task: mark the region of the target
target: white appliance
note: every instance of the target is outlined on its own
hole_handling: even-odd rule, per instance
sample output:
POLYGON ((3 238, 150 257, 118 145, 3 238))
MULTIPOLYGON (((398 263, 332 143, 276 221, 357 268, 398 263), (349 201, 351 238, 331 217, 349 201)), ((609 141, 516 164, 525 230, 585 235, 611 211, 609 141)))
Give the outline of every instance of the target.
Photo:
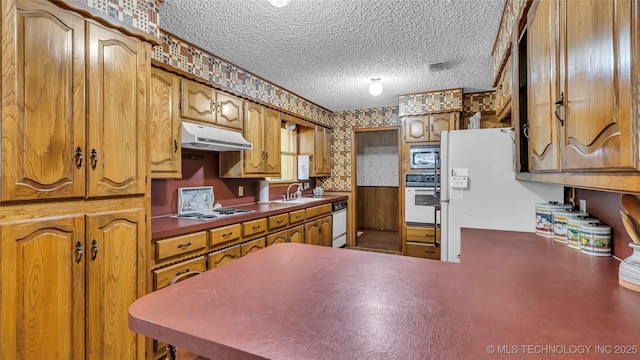
POLYGON ((461 247, 460 236, 460 228, 491 229, 509 231, 535 232, 535 203, 551 201, 563 202, 564 190, 562 186, 515 180, 514 139, 513 129, 483 129, 444 131, 441 136, 441 234, 441 261, 460 262, 461 247))
POLYGON ((435 190, 438 185, 436 178, 439 178, 434 169, 434 173, 410 173, 405 175, 405 223, 415 225, 432 225, 436 222, 440 223, 440 216, 435 214, 435 206, 440 204, 439 194, 437 196, 435 190))
POLYGON ((332 247, 342 247, 346 245, 347 217, 347 201, 346 200, 342 201, 337 201, 332 204, 332 247))
POLYGON ((182 131, 181 144, 183 148, 213 151, 228 151, 249 150, 253 148, 252 144, 245 140, 240 132, 228 130, 217 127, 191 123, 182 121, 182 131))

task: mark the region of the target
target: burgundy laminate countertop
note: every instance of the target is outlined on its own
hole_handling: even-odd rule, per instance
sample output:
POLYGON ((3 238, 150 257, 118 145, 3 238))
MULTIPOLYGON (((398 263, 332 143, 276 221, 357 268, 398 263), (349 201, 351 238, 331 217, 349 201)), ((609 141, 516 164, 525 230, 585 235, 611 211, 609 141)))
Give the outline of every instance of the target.
POLYGON ((621 287, 617 283, 618 261, 612 258, 589 257, 550 240, 526 233, 463 229, 462 263, 458 264, 401 256, 300 244, 278 244, 138 299, 129 309, 129 326, 135 332, 176 345, 213 359, 552 359, 638 359, 640 340, 640 294, 621 287))
POLYGON ((321 198, 317 198, 316 201, 300 204, 293 201, 285 203, 279 202, 274 202, 263 204, 257 203, 232 206, 233 208, 245 210, 252 210, 253 212, 238 215, 222 217, 210 220, 177 219, 168 215, 151 218, 151 225, 152 239, 155 240, 218 227, 278 214, 347 199, 348 197, 344 195, 326 195, 321 198))

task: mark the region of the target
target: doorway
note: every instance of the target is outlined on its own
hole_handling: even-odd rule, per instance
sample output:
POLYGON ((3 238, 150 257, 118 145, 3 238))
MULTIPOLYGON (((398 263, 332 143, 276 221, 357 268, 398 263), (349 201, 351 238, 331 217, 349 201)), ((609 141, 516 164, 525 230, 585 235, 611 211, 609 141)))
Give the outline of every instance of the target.
POLYGON ((360 249, 396 253, 401 254, 400 209, 400 169, 401 165, 399 153, 400 135, 400 127, 386 127, 382 128, 353 128, 352 175, 352 185, 357 209, 355 246, 360 249))

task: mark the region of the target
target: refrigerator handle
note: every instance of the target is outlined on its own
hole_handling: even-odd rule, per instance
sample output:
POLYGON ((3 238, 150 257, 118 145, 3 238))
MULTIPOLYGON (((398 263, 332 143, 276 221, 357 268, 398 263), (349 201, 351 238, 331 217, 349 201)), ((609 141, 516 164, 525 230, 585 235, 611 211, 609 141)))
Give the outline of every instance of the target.
POLYGON ((440 213, 441 207, 440 205, 436 205, 435 207, 434 205, 434 246, 436 247, 440 247, 440 241, 439 243, 437 237, 438 231, 438 226, 437 215, 439 211, 440 213))
POLYGON ((440 187, 438 174, 440 173, 438 171, 440 167, 440 157, 438 153, 436 153, 435 163, 434 170, 434 196, 438 198, 440 198, 440 187))

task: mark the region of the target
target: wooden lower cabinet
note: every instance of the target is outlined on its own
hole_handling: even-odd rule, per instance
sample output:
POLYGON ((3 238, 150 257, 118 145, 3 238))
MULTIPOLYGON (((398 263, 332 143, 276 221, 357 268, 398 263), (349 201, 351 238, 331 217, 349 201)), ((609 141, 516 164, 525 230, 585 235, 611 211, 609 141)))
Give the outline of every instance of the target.
POLYGON ((270 234, 266 236, 266 246, 270 246, 275 244, 289 242, 289 230, 283 230, 278 232, 270 234))
POLYGON ((440 260, 441 251, 441 247, 436 245, 436 238, 438 242, 440 242, 440 235, 439 227, 437 232, 432 226, 424 227, 408 227, 406 229, 406 256, 412 256, 440 260))
POLYGON ((266 241, 265 237, 260 237, 262 238, 257 239, 241 244, 241 256, 245 256, 265 248, 266 241))
POLYGON ((304 225, 301 225, 288 229, 288 236, 289 242, 294 243, 305 243, 305 232, 304 225))
POLYGON ((169 266, 159 269, 153 270, 154 284, 153 290, 157 290, 163 288, 171 284, 172 280, 188 272, 203 272, 207 270, 206 260, 204 256, 200 256, 193 259, 188 260, 169 266))
POLYGON ((128 308, 133 301, 144 294, 144 247, 145 235, 144 208, 91 214, 79 214, 10 223, 0 225, 1 242, 0 257, 2 280, 0 287, 0 333, 2 340, 0 359, 41 359, 50 356, 60 359, 142 359, 144 355, 144 339, 128 329, 128 308))
POLYGON ((305 224, 305 243, 314 245, 327 246, 331 247, 332 241, 331 216, 327 216, 322 218, 309 222, 305 224))
POLYGON ((241 255, 241 246, 239 245, 209 253, 207 256, 208 269, 212 269, 216 267, 221 266, 233 260, 238 259, 241 255))

